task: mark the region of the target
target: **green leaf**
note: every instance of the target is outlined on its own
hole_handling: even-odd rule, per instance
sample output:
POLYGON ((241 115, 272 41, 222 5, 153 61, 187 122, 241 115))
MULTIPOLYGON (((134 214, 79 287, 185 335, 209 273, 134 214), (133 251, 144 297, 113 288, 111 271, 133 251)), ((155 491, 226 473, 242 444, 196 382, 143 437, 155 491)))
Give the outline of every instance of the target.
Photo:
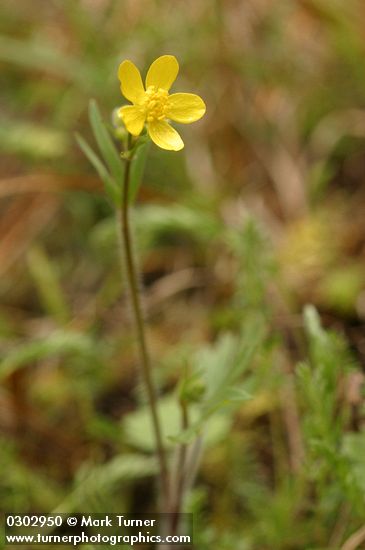
POLYGON ((252 395, 244 389, 242 388, 236 387, 232 387, 228 389, 226 398, 226 402, 228 403, 232 403, 236 402, 239 403, 252 399, 252 395))
MULTIPOLYGON (((152 427, 150 411, 149 406, 145 406, 124 416, 122 424, 125 438, 128 443, 143 451, 150 452, 155 451, 155 439, 152 427)), ((162 397, 158 402, 158 407, 163 437, 164 445, 168 448, 174 446, 181 433, 181 411, 178 403, 174 397, 170 396, 162 397)), ((205 443, 207 447, 212 446, 226 437, 231 425, 231 420, 228 415, 222 414, 217 414, 205 427, 205 443)), ((200 418, 200 412, 199 407, 192 404, 189 408, 189 416, 192 423, 192 429, 187 438, 187 442, 194 438, 199 430, 196 427, 200 418)))
POLYGON ((222 403, 230 400, 232 387, 234 388, 239 381, 240 377, 249 367, 265 336, 264 323, 263 319, 259 316, 253 316, 243 331, 242 335, 238 338, 229 333, 223 335, 214 346, 209 347, 204 350, 197 359, 202 366, 205 376, 206 385, 207 389, 205 397, 205 406, 206 410, 214 409, 222 403))
POLYGON ((65 324, 70 318, 70 312, 58 278, 57 268, 48 256, 45 250, 40 246, 34 246, 27 252, 27 262, 29 270, 37 289, 46 312, 61 324, 65 324))
POLYGON ((124 165, 109 133, 106 128, 95 100, 91 100, 89 106, 89 115, 90 121, 94 134, 97 143, 104 160, 115 182, 118 187, 122 185, 124 173, 124 165))
POLYGON ((14 347, 5 357, 0 364, 0 380, 4 378, 16 370, 31 363, 48 357, 52 357, 58 355, 63 356, 69 354, 73 356, 77 354, 90 357, 95 357, 96 351, 96 347, 93 341, 86 335, 66 330, 57 330, 45 338, 21 344, 17 343, 14 347))
POLYGON ((351 465, 352 474, 355 482, 364 492, 365 488, 365 472, 363 458, 365 455, 365 432, 363 431, 357 433, 349 433, 344 435, 343 442, 342 454, 347 458, 351 465))
POLYGON ((24 155, 39 159, 43 158, 46 159, 58 158, 66 156, 68 151, 69 143, 68 137, 64 132, 45 126, 13 119, 10 120, 2 116, 0 118, 0 145, 1 149, 12 154, 17 154, 24 155))
POLYGON ((114 203, 118 203, 120 196, 120 192, 115 182, 102 162, 86 141, 78 134, 75 135, 76 139, 80 147, 86 156, 97 172, 104 184, 107 195, 112 199, 114 203))
POLYGON ((215 344, 207 346, 198 353, 195 359, 195 365, 205 382, 206 392, 199 408, 199 415, 192 422, 189 428, 173 438, 176 442, 187 443, 193 439, 197 434, 206 429, 217 416, 217 412, 223 410, 226 406, 234 407, 252 397, 247 390, 249 378, 245 382, 240 380, 241 376, 247 371, 262 343, 265 335, 264 322, 260 316, 252 316, 243 333, 238 337, 230 333, 223 334, 215 344))
POLYGON ((120 487, 135 480, 144 478, 156 474, 158 468, 155 457, 148 457, 136 454, 129 453, 125 453, 114 458, 107 463, 95 466, 86 464, 79 471, 76 477, 76 486, 73 492, 68 495, 64 501, 60 503, 53 513, 68 513, 86 506, 89 510, 95 498, 98 500, 103 499, 109 503, 111 493, 116 487, 120 487))
POLYGON ((320 317, 316 309, 313 305, 309 304, 304 307, 304 322, 306 330, 309 336, 318 341, 322 341, 326 338, 326 334, 321 325, 320 317))
POLYGON ((61 78, 65 78, 76 83, 84 89, 89 89, 92 81, 92 67, 86 66, 84 58, 81 63, 74 58, 64 55, 59 48, 55 48, 54 43, 43 41, 45 40, 34 41, 13 38, 3 35, 0 38, 0 60, 12 63, 22 67, 49 73, 61 78))
POLYGON ((130 177, 129 202, 132 203, 135 201, 141 182, 145 166, 150 144, 149 140, 148 142, 144 143, 138 147, 133 158, 131 162, 130 177))

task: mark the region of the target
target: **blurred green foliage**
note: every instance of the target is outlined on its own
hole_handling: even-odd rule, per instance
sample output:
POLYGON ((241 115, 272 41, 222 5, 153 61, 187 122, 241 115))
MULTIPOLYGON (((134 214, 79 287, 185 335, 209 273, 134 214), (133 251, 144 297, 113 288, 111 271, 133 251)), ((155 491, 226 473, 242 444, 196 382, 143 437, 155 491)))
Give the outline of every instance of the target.
POLYGON ((146 313, 155 376, 161 390, 160 402, 166 443, 172 454, 181 441, 199 446, 198 474, 185 508, 195 514, 195 545, 197 549, 277 550, 339 549, 364 524, 365 450, 364 397, 364 275, 365 59, 364 6, 360 0, 189 0, 182 5, 164 0, 77 0, 17 2, 2 0, 0 7, 0 61, 2 72, 0 131, 1 167, 0 318, 0 434, 0 498, 2 511, 31 512, 70 511, 121 512, 154 510, 156 467, 145 408, 145 396, 138 379, 133 334, 116 251, 117 241, 114 217, 95 172, 73 138, 76 131, 105 184, 112 188, 122 173, 113 149, 104 150, 105 166, 93 157, 100 147, 88 123, 90 99, 94 98, 102 113, 91 103, 94 134, 99 136, 101 118, 112 132, 112 111, 122 103, 117 77, 117 65, 127 57, 145 69, 160 54, 172 53, 179 59, 181 88, 198 92, 207 102, 207 115, 200 123, 183 130, 186 146, 182 154, 164 153, 151 146, 134 211, 135 238, 145 291, 146 313), (178 395, 190 401, 192 427, 183 431, 179 426, 178 395))

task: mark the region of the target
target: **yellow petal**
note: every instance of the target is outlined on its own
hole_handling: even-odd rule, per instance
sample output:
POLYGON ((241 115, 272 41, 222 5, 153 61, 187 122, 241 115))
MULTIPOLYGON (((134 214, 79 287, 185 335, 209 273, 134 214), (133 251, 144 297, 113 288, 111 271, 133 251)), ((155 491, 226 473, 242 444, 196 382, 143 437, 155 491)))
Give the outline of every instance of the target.
POLYGON ((170 55, 165 55, 156 59, 151 65, 148 71, 146 79, 146 89, 150 86, 154 86, 157 88, 162 88, 168 91, 175 80, 179 70, 179 66, 177 60, 174 56, 170 55))
POLYGON ((145 122, 145 111, 137 106, 132 105, 128 105, 120 108, 118 112, 119 115, 122 119, 127 129, 132 135, 137 136, 141 133, 145 122))
POLYGON ((118 72, 118 76, 121 83, 121 90, 124 97, 133 103, 137 103, 143 98, 145 93, 140 73, 137 67, 129 60, 125 60, 120 64, 118 72))
POLYGON ((175 93, 168 97, 166 109, 165 111, 166 117, 181 123, 190 123, 198 120, 206 113, 206 107, 204 102, 197 94, 183 93, 175 93))
POLYGON ((148 124, 148 132, 153 142, 161 148, 163 149, 176 151, 180 150, 185 146, 180 136, 176 130, 170 126, 167 122, 163 121, 154 121, 148 124))

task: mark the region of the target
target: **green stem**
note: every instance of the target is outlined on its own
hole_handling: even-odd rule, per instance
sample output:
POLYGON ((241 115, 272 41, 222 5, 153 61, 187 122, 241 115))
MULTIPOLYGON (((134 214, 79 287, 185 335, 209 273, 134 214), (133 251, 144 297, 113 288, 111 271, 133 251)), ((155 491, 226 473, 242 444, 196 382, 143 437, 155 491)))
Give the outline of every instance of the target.
POLYGON ((138 277, 133 253, 129 217, 129 196, 131 159, 127 159, 126 163, 123 186, 123 193, 121 209, 118 209, 117 213, 124 252, 127 281, 129 289, 141 361, 141 370, 144 383, 147 391, 147 395, 150 409, 155 439, 160 472, 160 479, 163 499, 162 500, 162 507, 168 502, 168 494, 169 482, 165 451, 163 446, 161 430, 157 407, 157 402, 156 393, 152 379, 151 364, 146 341, 145 328, 138 285, 138 277))
MULTIPOLYGON (((187 451, 187 443, 181 443, 178 449, 177 464, 175 475, 172 481, 174 482, 172 494, 170 496, 171 500, 169 510, 171 514, 170 522, 170 534, 176 534, 179 526, 179 515, 182 509, 184 497, 184 491, 185 471, 187 451)), ((180 405, 182 417, 182 424, 181 428, 183 432, 189 428, 188 408, 186 402, 180 399, 180 405)))

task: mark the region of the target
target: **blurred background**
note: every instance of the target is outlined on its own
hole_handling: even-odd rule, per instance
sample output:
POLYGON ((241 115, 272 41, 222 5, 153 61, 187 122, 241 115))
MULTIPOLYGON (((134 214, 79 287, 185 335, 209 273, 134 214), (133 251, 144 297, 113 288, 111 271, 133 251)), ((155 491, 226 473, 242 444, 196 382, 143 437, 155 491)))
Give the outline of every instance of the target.
POLYGON ((211 418, 196 484, 185 506, 196 515, 196 548, 285 549, 364 548, 365 440, 363 378, 365 348, 365 4, 360 0, 189 0, 183 3, 155 0, 37 0, 31 2, 2 0, 0 7, 0 59, 2 82, 0 93, 0 293, 0 379, 0 508, 7 512, 94 511, 113 512, 152 511, 155 504, 153 442, 145 406, 145 396, 139 384, 133 334, 119 263, 114 218, 99 180, 75 142, 77 131, 96 149, 88 119, 88 101, 94 97, 108 123, 113 109, 123 103, 116 74, 120 61, 131 58, 144 74, 153 60, 164 53, 177 56, 181 72, 172 90, 199 93, 207 104, 207 115, 195 125, 179 127, 186 147, 178 154, 151 148, 134 217, 136 241, 144 286, 149 341, 161 397, 161 411, 166 435, 179 433, 178 411, 174 408, 177 380, 187 370, 199 373, 208 385, 221 381, 232 360, 241 366, 236 380, 251 398, 233 401, 211 418), (249 363, 240 354, 242 343, 255 341, 249 363), (250 329, 259 325, 260 337, 255 339, 250 329))

